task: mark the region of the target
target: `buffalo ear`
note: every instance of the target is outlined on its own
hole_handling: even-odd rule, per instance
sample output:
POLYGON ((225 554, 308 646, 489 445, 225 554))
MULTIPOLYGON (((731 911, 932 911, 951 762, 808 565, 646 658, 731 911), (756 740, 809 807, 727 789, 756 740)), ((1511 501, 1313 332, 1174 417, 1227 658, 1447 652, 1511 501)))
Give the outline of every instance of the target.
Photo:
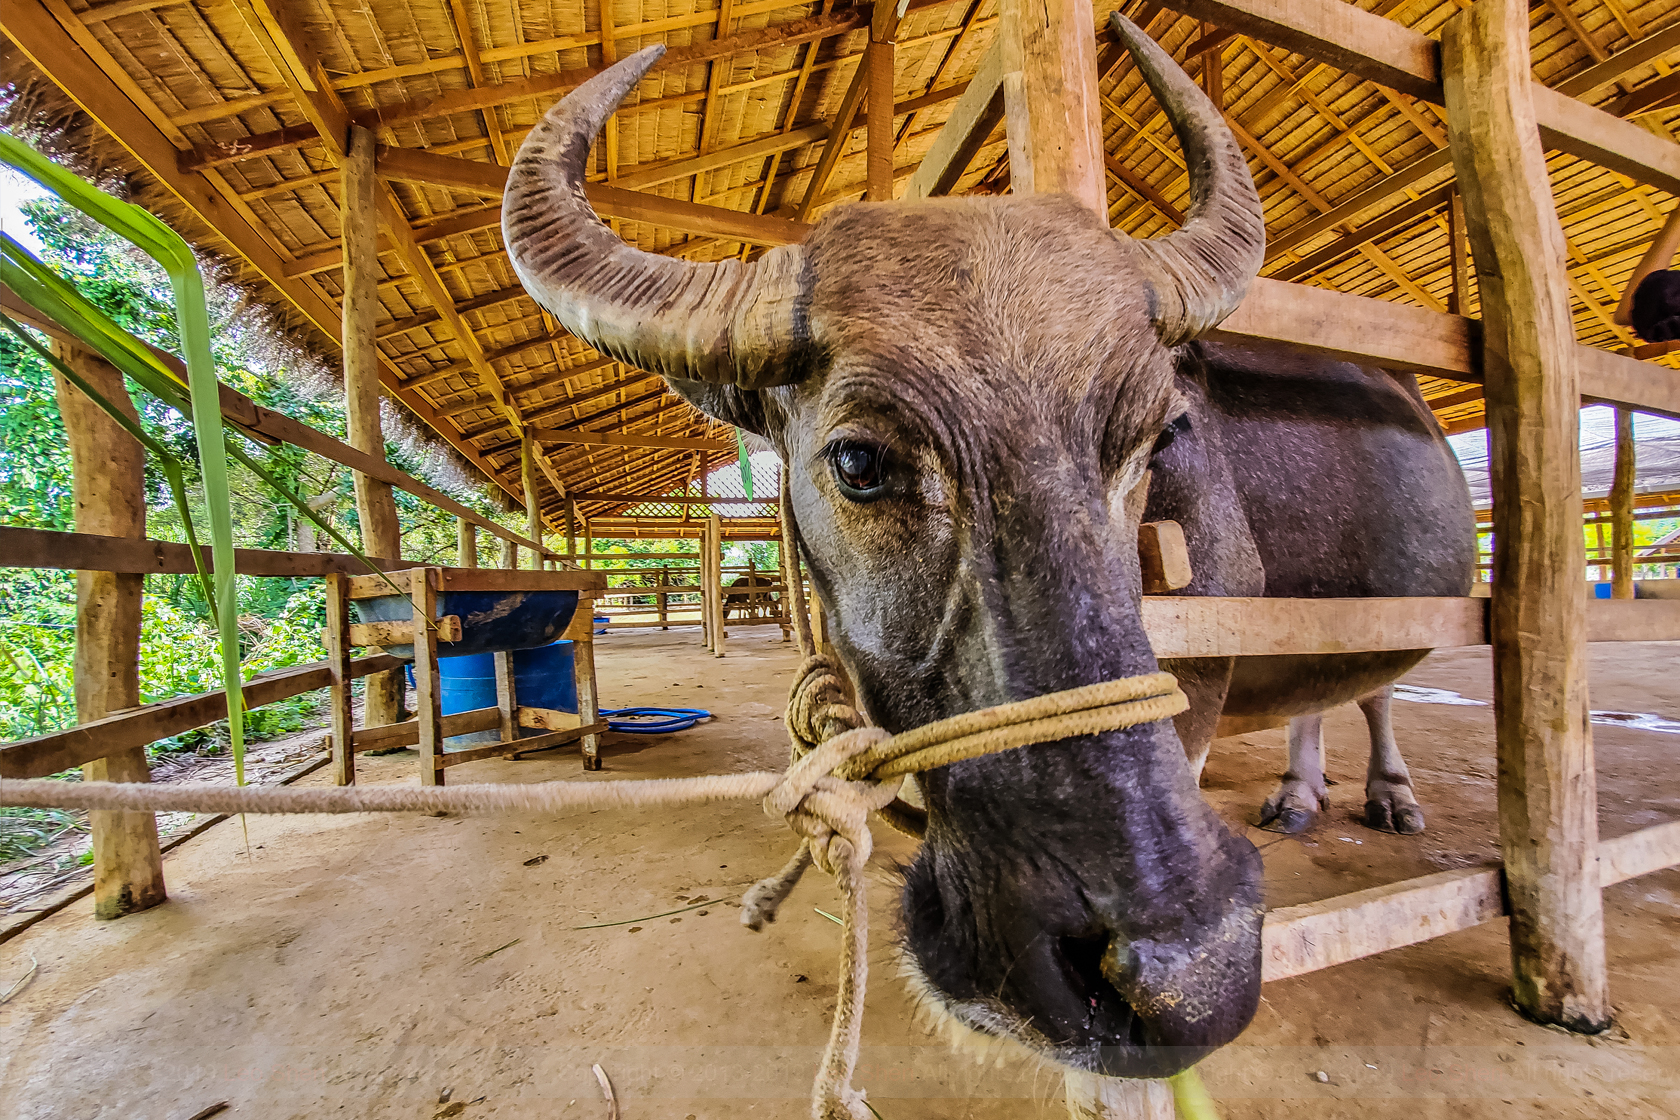
POLYGON ((755 434, 775 444, 776 431, 781 424, 772 422, 771 416, 781 414, 779 409, 767 408, 766 394, 770 391, 742 389, 732 384, 721 384, 667 377, 667 381, 672 391, 705 414, 719 421, 755 434))

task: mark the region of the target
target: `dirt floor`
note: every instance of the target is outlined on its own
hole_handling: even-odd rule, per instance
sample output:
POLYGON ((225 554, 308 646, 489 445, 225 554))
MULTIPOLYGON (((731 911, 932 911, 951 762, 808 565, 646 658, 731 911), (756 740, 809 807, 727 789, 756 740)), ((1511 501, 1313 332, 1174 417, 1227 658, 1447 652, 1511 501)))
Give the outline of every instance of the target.
MULTIPOLYGON (((836 892, 822 875, 809 875, 766 933, 744 931, 734 909, 743 888, 780 865, 792 846, 786 827, 743 804, 683 811, 599 812, 569 818, 249 817, 249 849, 237 820, 218 825, 167 857, 170 903, 116 922, 95 922, 84 899, 0 947, 0 992, 38 961, 38 971, 0 1011, 0 1116, 186 1120, 225 1100, 231 1115, 270 1118, 606 1117, 592 1063, 611 1074, 626 1120, 808 1116, 808 1089, 835 993, 836 892)), ((1629 881, 1605 892, 1616 1031, 1590 1040, 1526 1023, 1507 1007, 1507 939, 1499 923, 1268 987, 1259 1014, 1242 1039, 1202 1063, 1203 1077, 1227 1118, 1680 1117, 1680 870, 1629 881)), ((1484 860, 1496 855, 1492 715, 1484 705, 1396 702, 1396 721, 1430 824, 1418 838, 1376 834, 1359 825, 1365 754, 1364 720, 1350 707, 1326 719, 1334 811, 1300 839, 1248 831, 1264 849, 1271 906, 1303 902, 1484 860)), ((604 778, 649 778, 781 765, 786 752, 779 716, 795 654, 769 628, 732 634, 724 661, 703 655, 696 630, 610 636, 598 648, 604 703, 707 706, 717 721, 672 737, 610 737, 604 778)), ((1033 1068, 977 1066, 929 1034, 896 976, 890 937, 876 937, 860 1079, 883 1119, 1063 1117, 1059 1076, 1033 1068)), ((1623 726, 1595 725, 1603 835, 1680 818, 1679 735, 1623 726)), ((1680 719, 1680 645, 1593 646, 1592 707, 1680 719)), ((1207 771, 1207 796, 1233 823, 1250 821, 1284 765, 1282 731, 1219 743, 1207 771)), ((1487 701, 1490 672, 1485 650, 1434 654, 1407 682, 1487 701)), ((463 781, 530 781, 583 777, 575 753, 543 760, 481 762, 450 772, 463 781)), ((876 929, 894 919, 892 867, 912 854, 908 840, 878 828, 876 929)), ((362 760, 368 782, 415 782, 414 754, 362 760)))

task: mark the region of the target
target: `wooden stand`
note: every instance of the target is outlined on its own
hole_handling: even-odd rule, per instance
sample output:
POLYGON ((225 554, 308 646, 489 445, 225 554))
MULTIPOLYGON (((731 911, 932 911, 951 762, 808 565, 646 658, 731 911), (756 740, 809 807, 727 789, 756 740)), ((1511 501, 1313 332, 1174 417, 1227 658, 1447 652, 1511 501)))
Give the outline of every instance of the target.
POLYGON ((335 783, 345 785, 355 783, 355 753, 415 744, 419 754, 422 785, 444 785, 446 768, 473 761, 532 753, 579 742, 585 770, 601 770, 600 739, 607 726, 600 721, 593 647, 593 609, 595 592, 605 587, 604 575, 569 571, 544 573, 482 569, 423 567, 389 574, 395 583, 408 586, 415 613, 412 622, 350 624, 349 602, 391 594, 389 584, 377 577, 326 576, 326 626, 332 731, 331 748, 335 783), (574 667, 579 709, 576 714, 518 704, 510 651, 495 654, 497 705, 449 715, 442 715, 438 659, 462 633, 456 617, 437 617, 438 595, 447 590, 511 591, 578 590, 577 610, 562 639, 574 642, 574 667), (377 639, 398 645, 413 641, 416 715, 403 723, 355 730, 351 707, 352 647, 377 639), (449 736, 495 729, 499 742, 462 750, 445 750, 444 741, 449 736), (520 728, 540 729, 547 733, 520 739, 520 728))

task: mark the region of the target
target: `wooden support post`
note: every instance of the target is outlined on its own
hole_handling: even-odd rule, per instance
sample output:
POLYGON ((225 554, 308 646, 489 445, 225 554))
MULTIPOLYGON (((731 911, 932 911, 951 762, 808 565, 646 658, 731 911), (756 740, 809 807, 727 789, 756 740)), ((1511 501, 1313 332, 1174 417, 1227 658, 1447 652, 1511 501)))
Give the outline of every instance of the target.
MULTIPOLYGON (((589 727, 599 721, 599 700, 594 656, 593 629, 593 599, 580 596, 579 609, 584 612, 586 622, 581 637, 574 642, 574 679, 576 683, 580 726, 589 727)), ((599 733, 591 733, 581 738, 583 769, 587 771, 600 771, 603 765, 600 753, 601 739, 599 733)))
POLYGON ((325 641, 328 668, 331 675, 329 692, 332 768, 335 785, 355 784, 356 774, 352 737, 354 729, 352 706, 351 648, 348 641, 349 623, 348 577, 337 573, 324 576, 326 616, 325 641))
POLYGON ((567 552, 569 560, 575 565, 577 561, 577 523, 576 504, 573 498, 567 497, 565 507, 565 527, 567 552))
MULTIPOLYGON (((867 130, 867 200, 871 202, 888 202, 893 200, 894 96, 895 46, 891 40, 872 40, 867 45, 864 63, 868 69, 867 130)), ((889 2, 878 6, 890 9, 893 5, 889 2)))
MULTIPOLYGON (((343 233, 343 298, 342 329, 348 441, 352 447, 384 461, 385 443, 380 416, 380 355, 376 340, 377 324, 382 308, 379 296, 379 221, 376 197, 378 186, 374 164, 375 136, 357 125, 351 129, 350 146, 341 173, 341 218, 343 233)), ((391 485, 356 471, 353 476, 364 553, 372 556, 396 558, 401 556, 401 535, 391 485)), ((404 721, 405 680, 400 670, 371 675, 365 684, 364 725, 372 727, 404 721)))
POLYGON ((502 743, 512 742, 520 733, 517 717, 518 700, 515 684, 515 676, 512 651, 499 651, 493 654, 493 660, 499 717, 499 738, 502 743))
POLYGON ((502 545, 502 568, 507 569, 518 569, 518 546, 513 542, 504 538, 502 545))
POLYGON ((668 593, 665 589, 670 585, 669 567, 660 568, 659 583, 660 589, 657 595, 658 615, 661 630, 668 630, 668 593))
POLYGON ((1011 179, 1015 193, 1067 193, 1107 222, 1107 196, 1102 125, 1097 83, 1092 6, 1071 0, 1002 0, 999 39, 1003 46, 1003 68, 1011 179))
POLYGON ((1501 841, 1510 900, 1515 1003, 1525 1016, 1579 1030, 1600 1031, 1609 1024, 1602 902, 1598 869, 1596 782, 1588 714, 1582 513, 1578 449, 1579 385, 1564 236, 1555 211, 1531 93, 1528 9, 1523 0, 1484 0, 1446 21, 1442 51, 1451 145, 1480 285, 1493 495, 1494 571, 1491 611, 1501 841))
POLYGON ((710 569, 706 559, 710 537, 708 527, 702 526, 699 538, 699 553, 697 559, 696 578, 699 589, 699 602, 700 623, 702 631, 702 647, 708 650, 712 648, 712 619, 709 607, 710 595, 710 569))
POLYGON ((1617 408, 1615 414, 1616 449, 1613 482, 1610 494, 1612 599, 1634 599, 1633 548, 1633 509, 1636 467, 1636 448, 1634 436, 1634 416, 1631 409, 1617 408))
POLYGON ((710 597, 714 619, 712 649, 714 656, 720 658, 725 655, 727 622, 724 599, 724 583, 722 571, 722 551, 723 541, 721 520, 715 512, 710 518, 711 546, 708 550, 708 562, 711 566, 713 593, 710 597))
MULTIPOLYGON (((61 374, 55 374, 57 398, 72 460, 76 526, 77 532, 145 539, 145 452, 139 443, 61 374)), ((76 580, 76 641, 73 674, 77 722, 87 723, 140 704, 139 661, 143 575, 80 570, 76 580)), ((144 811, 92 811, 89 816, 94 864, 95 917, 111 920, 152 907, 167 900, 155 816, 144 811)), ((121 373, 101 357, 78 348, 55 346, 65 361, 105 399, 134 419, 136 414, 121 373)), ((88 781, 150 782, 144 747, 137 744, 83 765, 83 776, 88 781)))
POLYGON ((438 638, 433 620, 436 613, 437 593, 441 580, 441 569, 420 567, 411 571, 414 627, 414 654, 413 667, 416 684, 416 717, 419 738, 417 747, 420 757, 420 780, 422 785, 444 785, 445 779, 441 702, 438 674, 438 638))
POLYGON ((458 547, 457 566, 467 568, 478 568, 477 541, 477 526, 464 518, 457 517, 458 547))
MULTIPOLYGON (((540 547, 543 543, 543 526, 537 490, 537 471, 534 441, 528 429, 521 433, 521 478, 527 517, 526 536, 540 547)), ((543 555, 540 551, 532 553, 532 570, 542 570, 544 566, 543 555)))
POLYGON ((1450 204, 1447 212, 1449 245, 1450 287, 1445 309, 1452 314, 1464 315, 1468 306, 1469 261, 1468 242, 1465 227, 1463 197, 1456 188, 1452 191, 1450 204))

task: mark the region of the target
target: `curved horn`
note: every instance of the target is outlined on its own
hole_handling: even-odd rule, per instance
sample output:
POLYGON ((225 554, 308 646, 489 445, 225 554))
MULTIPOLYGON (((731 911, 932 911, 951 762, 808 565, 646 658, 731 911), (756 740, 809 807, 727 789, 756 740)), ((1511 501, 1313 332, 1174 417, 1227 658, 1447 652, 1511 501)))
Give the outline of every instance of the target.
POLYGON ((1263 263, 1264 231, 1262 207, 1244 157, 1218 109, 1155 41, 1117 12, 1111 16, 1110 29, 1125 44, 1180 139, 1190 176, 1191 202, 1185 226, 1163 239, 1127 240, 1140 267, 1156 291, 1154 319, 1158 335, 1168 347, 1187 341, 1215 326, 1236 309, 1263 263))
POLYGON ((791 382, 803 374, 811 352, 803 311, 809 282, 804 254, 798 246, 777 247, 755 262, 695 263, 647 253, 625 244, 597 218, 585 194, 584 169, 592 140, 626 94, 665 52, 663 45, 637 52, 583 84, 553 107, 524 141, 509 171, 503 209, 504 238, 514 270, 529 293, 568 329, 610 356, 667 377, 737 385, 750 389, 791 382))

